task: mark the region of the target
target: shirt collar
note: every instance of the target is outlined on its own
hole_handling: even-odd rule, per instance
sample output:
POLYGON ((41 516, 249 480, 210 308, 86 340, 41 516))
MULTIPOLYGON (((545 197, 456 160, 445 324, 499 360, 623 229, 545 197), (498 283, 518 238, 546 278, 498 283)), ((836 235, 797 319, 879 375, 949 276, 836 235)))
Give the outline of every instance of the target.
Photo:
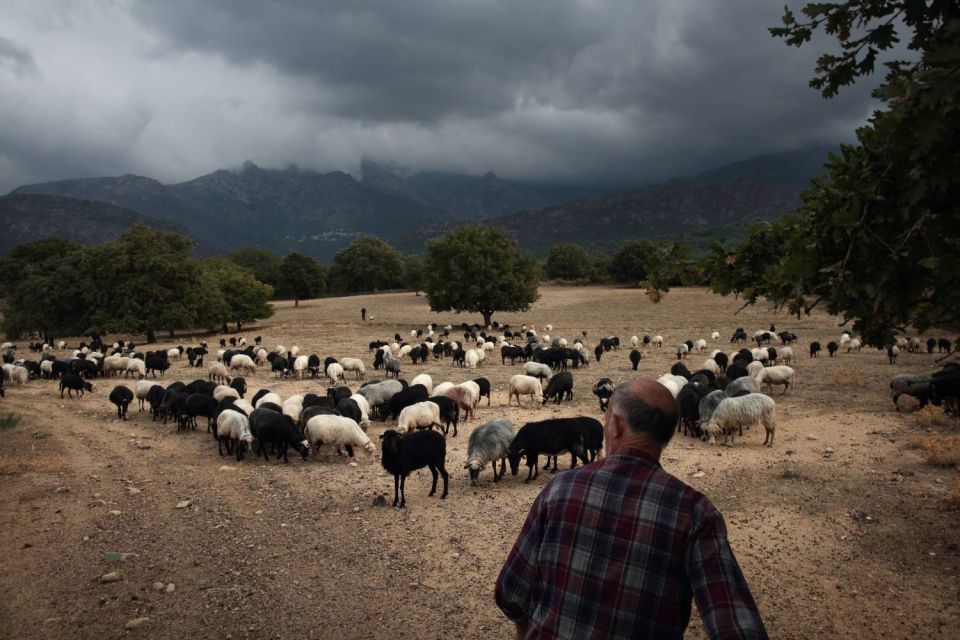
POLYGON ((645 463, 653 466, 660 467, 659 461, 658 461, 640 448, 630 446, 621 448, 615 453, 610 455, 609 457, 625 457, 638 458, 645 463))

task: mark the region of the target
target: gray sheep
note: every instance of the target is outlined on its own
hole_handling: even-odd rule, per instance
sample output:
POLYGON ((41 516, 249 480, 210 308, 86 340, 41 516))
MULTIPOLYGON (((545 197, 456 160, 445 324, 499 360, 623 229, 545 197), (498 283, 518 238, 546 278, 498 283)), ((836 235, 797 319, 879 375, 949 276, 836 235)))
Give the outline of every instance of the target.
POLYGON ((511 421, 504 417, 500 417, 479 426, 471 433, 468 444, 467 461, 464 468, 468 470, 471 483, 475 485, 479 477, 480 471, 490 462, 494 473, 494 482, 498 482, 505 472, 507 450, 515 435, 515 428, 511 421), (497 459, 500 461, 500 469, 498 474, 496 466, 497 459))

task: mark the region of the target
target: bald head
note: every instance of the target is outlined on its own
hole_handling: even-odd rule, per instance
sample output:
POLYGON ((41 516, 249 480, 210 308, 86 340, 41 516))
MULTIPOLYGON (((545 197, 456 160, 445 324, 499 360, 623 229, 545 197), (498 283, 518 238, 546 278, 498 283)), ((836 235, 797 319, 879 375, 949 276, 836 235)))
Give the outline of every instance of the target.
POLYGON ((670 440, 675 430, 678 418, 676 401, 668 389, 654 380, 640 378, 620 385, 615 389, 610 401, 610 410, 626 422, 633 435, 648 434, 662 445, 666 445, 670 440))

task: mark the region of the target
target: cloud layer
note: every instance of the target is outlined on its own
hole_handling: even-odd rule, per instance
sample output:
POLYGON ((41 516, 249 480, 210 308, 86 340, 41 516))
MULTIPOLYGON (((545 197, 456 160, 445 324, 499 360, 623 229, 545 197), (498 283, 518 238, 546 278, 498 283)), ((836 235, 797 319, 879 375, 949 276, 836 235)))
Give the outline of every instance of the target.
POLYGON ((765 0, 663 0, 639 3, 625 0, 530 0, 514 3, 497 0, 334 0, 318 3, 307 0, 231 0, 142 2, 116 0, 64 3, 53 0, 11 0, 0 10, 0 191, 22 183, 71 177, 140 173, 172 183, 250 159, 263 166, 297 165, 318 170, 355 170, 364 155, 416 169, 486 172, 527 180, 625 184, 651 182, 759 154, 848 139, 872 109, 867 81, 826 102, 806 85, 825 42, 794 50, 771 38, 765 29, 779 22, 781 7, 765 0))

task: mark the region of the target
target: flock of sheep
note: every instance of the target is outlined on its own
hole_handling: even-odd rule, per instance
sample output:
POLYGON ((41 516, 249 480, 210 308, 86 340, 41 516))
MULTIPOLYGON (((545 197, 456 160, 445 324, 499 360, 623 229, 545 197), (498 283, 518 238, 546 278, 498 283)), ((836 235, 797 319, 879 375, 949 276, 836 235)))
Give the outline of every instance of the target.
MULTIPOLYGON (((587 332, 569 342, 546 325, 541 335, 534 326, 487 328, 462 324, 463 340, 451 339, 452 326, 411 330, 409 342, 396 333, 392 341, 370 341, 374 370, 384 370, 386 380, 367 381, 365 360, 301 354, 299 347, 266 349, 258 336, 251 346, 243 339, 221 340, 213 361, 204 368, 208 345, 143 352, 131 343, 104 344, 97 335, 64 357, 65 345, 30 344, 30 349, 40 354, 39 362, 17 357, 14 344, 3 343, 3 379, 19 386, 37 378, 58 379, 61 397, 93 391, 92 378, 123 376, 137 379, 133 390, 120 383, 108 394, 120 420, 127 419, 127 409, 136 399, 142 412, 148 404, 154 421, 175 422, 179 431, 197 429, 202 417, 220 452, 241 459, 256 446, 257 456, 287 458, 291 448, 305 459, 327 446, 352 457, 356 447, 374 455, 377 447, 368 435, 371 419, 396 421, 380 435, 381 463, 394 477, 394 506, 405 506, 404 481, 414 469, 429 468, 433 478, 430 496, 436 492, 439 477, 443 478, 442 498, 447 496, 446 439, 457 435, 460 420, 472 421, 483 397, 491 405, 491 383, 485 378, 435 384, 431 376, 421 372, 408 382, 400 377, 403 364, 448 359, 453 365, 474 371, 488 365, 498 350, 502 365, 522 363, 521 372, 510 377, 507 387, 508 406, 527 398, 532 406, 573 400, 574 379, 570 369, 579 369, 621 350, 618 336, 603 337, 591 352, 584 343, 587 332), (268 367, 276 377, 325 378, 330 382, 325 392, 282 397, 264 387, 247 400, 247 378, 268 367), (162 385, 158 379, 175 362, 185 358, 189 367, 207 370, 206 379, 162 385), (362 382, 354 393, 346 384, 348 376, 362 382)), ((776 385, 786 394, 795 381, 793 345, 798 336, 772 327, 749 335, 739 327, 729 341, 744 344, 731 353, 709 348, 707 339, 688 340, 676 345, 676 364, 657 380, 677 399, 680 432, 714 443, 722 435, 724 444, 755 424, 764 427, 766 446, 774 445, 776 403, 769 395, 776 385), (694 353, 707 357, 692 373, 685 363, 694 353)), ((597 458, 603 448, 603 427, 598 419, 584 416, 528 422, 518 430, 507 417, 497 417, 471 430, 465 467, 472 483, 490 465, 495 483, 503 476, 508 461, 514 476, 525 459, 530 482, 539 472, 539 455, 547 455, 547 469, 560 453, 571 454, 571 467, 597 458)), ((894 400, 905 394, 955 410, 960 367, 952 363, 936 374, 901 374, 890 383, 894 400)), ((663 336, 630 337, 629 362, 636 371, 646 348, 663 348, 663 336)), ((829 354, 860 351, 860 340, 846 332, 827 346, 829 354)), ((903 338, 886 349, 892 363, 901 351, 921 351, 924 344, 917 338, 903 338)), ((608 378, 599 378, 592 387, 604 412, 616 385, 608 378)), ((927 351, 952 349, 947 339, 926 341, 927 351)), ((810 343, 809 357, 819 356, 820 342, 810 343)), ((712 332, 711 341, 721 340, 719 332, 712 332)))

